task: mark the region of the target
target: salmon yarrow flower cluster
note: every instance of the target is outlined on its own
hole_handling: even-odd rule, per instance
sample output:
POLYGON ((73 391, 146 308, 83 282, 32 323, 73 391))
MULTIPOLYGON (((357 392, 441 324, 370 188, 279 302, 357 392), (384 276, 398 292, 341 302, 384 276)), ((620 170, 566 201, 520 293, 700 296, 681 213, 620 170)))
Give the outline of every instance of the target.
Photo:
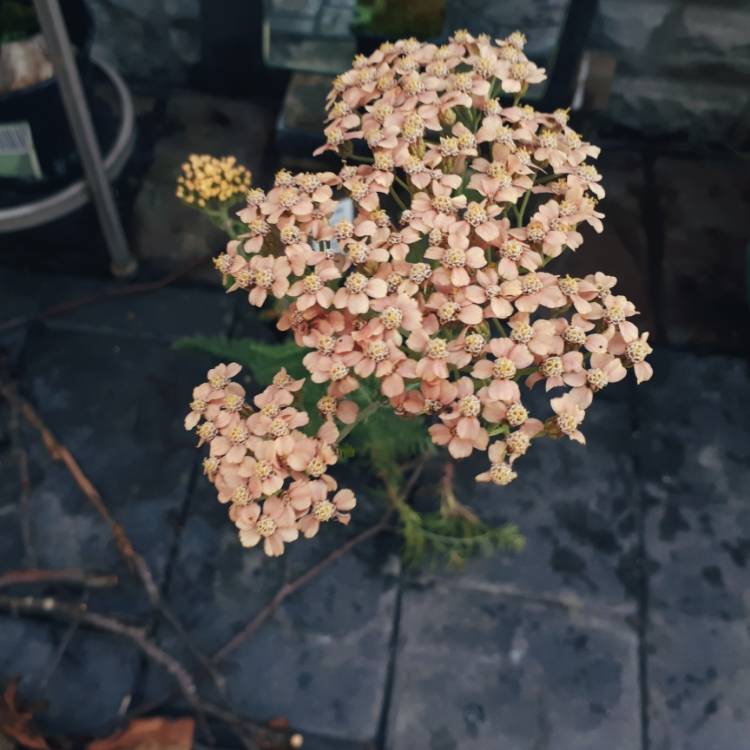
MULTIPOLYGON (((545 79, 544 72, 524 55, 525 38, 519 31, 502 40, 458 30, 442 46, 410 39, 385 43, 369 57, 357 55, 350 70, 335 79, 328 99, 324 143, 315 153, 334 152, 343 161, 340 170, 295 174, 281 169, 269 191, 253 188, 238 215, 245 228, 214 261, 229 291, 245 292, 251 305, 276 304, 278 323, 306 353, 303 362, 312 383, 325 385, 331 415, 357 400, 357 393, 377 394, 378 404, 407 419, 423 418, 431 440, 459 460, 478 451, 487 455, 487 468, 476 479, 504 486, 516 478, 517 460, 542 436, 584 441, 585 415, 595 395, 633 370, 638 383, 651 378, 649 337, 634 325, 635 305, 615 290, 616 278, 597 272, 579 278, 553 272, 551 265, 566 251, 580 248, 586 228, 601 233, 603 215, 598 205, 605 192, 593 161, 600 152, 569 125, 567 110, 543 113, 520 101, 529 86, 545 79), (546 411, 532 415, 525 394, 533 388, 549 394, 546 411), (351 198, 353 216, 334 220, 342 198, 351 198)), ((277 550, 298 532, 318 531, 313 502, 336 489, 332 479, 315 479, 295 456, 301 449, 295 438, 262 436, 248 423, 238 449, 222 424, 207 418, 197 430, 211 445, 211 466, 241 458, 242 469, 211 469, 222 499, 234 501, 232 516, 249 542, 256 542, 270 527, 279 530, 267 549, 277 550), (247 484, 260 460, 270 473, 261 483, 247 484), (234 492, 248 493, 248 503, 237 503, 234 492), (291 477, 295 489, 282 490, 285 477, 291 477)), ((323 434, 304 438, 302 455, 329 464, 335 455, 327 426, 323 434)), ((332 515, 348 509, 349 495, 340 506, 334 494, 332 515)), ((205 415, 220 409, 208 400, 205 415)))
POLYGON ((270 556, 282 555, 285 543, 294 542, 301 534, 307 538, 315 536, 321 524, 330 521, 348 524, 356 499, 350 489, 338 490, 336 481, 326 472, 339 458, 335 446, 340 434, 335 422, 351 423, 357 416, 357 407, 351 402, 326 399, 318 406, 325 419, 312 435, 303 430, 311 422, 307 412, 294 406, 305 380, 291 378, 283 368, 276 374, 272 384, 248 402, 244 388, 234 380, 241 370, 239 363, 219 364, 208 372, 206 382, 195 388, 184 427, 197 433, 199 445, 208 444, 210 453, 203 463, 203 471, 217 489, 219 501, 229 504, 229 516, 236 526, 242 546, 253 547, 262 542, 265 553, 270 556))

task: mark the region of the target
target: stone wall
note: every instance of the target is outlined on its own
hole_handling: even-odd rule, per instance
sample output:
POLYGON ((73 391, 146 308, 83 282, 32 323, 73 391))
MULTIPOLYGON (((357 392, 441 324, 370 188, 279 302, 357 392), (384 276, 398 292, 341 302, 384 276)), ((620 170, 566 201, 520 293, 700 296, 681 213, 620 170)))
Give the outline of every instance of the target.
POLYGON ((599 11, 592 30, 591 46, 607 51, 618 60, 608 113, 614 122, 651 134, 688 134, 692 140, 740 142, 750 131, 750 4, 746 0, 689 2, 682 0, 599 0, 599 11))
MULTIPOLYGON (((650 135, 688 135, 691 140, 741 142, 750 129, 750 3, 746 0, 599 0, 599 9, 592 28, 590 46, 615 56, 617 63, 607 114, 616 123, 650 135)), ((206 56, 206 15, 221 2, 223 11, 262 0, 89 0, 97 25, 96 39, 130 80, 150 86, 185 85, 194 67, 206 56)), ((553 43, 568 0, 448 0, 447 25, 503 35, 517 27, 529 35, 530 52, 540 54, 553 43)), ((224 33, 220 25, 211 32, 212 66, 221 64, 214 51, 222 49, 221 34, 234 41, 238 31, 228 22, 224 33)), ((316 12, 329 0, 273 0, 287 11, 309 12, 313 5, 316 12)), ((258 50, 261 41, 249 37, 260 34, 257 23, 254 30, 247 28, 247 50, 258 50)))

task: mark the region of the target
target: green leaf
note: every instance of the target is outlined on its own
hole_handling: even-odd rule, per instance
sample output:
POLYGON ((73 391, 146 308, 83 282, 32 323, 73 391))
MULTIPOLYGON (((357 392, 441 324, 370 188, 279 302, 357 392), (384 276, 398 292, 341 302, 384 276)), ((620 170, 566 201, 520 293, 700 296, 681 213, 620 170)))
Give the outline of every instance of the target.
POLYGON ((293 378, 306 377, 307 373, 302 363, 305 352, 292 340, 271 344, 250 339, 232 339, 216 336, 196 336, 179 340, 175 344, 175 348, 197 350, 209 353, 227 362, 234 361, 247 368, 254 379, 262 386, 270 384, 275 374, 284 366, 293 378))

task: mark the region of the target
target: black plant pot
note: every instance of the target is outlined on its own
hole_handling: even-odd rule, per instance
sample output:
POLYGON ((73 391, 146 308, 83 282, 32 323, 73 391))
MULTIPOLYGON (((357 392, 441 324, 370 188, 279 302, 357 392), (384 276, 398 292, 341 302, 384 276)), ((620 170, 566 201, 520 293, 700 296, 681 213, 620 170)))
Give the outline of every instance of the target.
MULTIPOLYGON (((43 194, 80 177, 81 168, 74 142, 67 120, 57 80, 53 77, 23 89, 0 94, 0 123, 14 123, 25 122, 29 124, 43 179, 38 181, 14 180, 6 178, 2 180, 3 188, 13 187, 22 191, 43 194)), ((76 60, 84 91, 88 90, 92 74, 92 66, 89 59, 89 50, 93 28, 92 20, 83 0, 67 0, 62 5, 69 35, 76 50, 76 60)))

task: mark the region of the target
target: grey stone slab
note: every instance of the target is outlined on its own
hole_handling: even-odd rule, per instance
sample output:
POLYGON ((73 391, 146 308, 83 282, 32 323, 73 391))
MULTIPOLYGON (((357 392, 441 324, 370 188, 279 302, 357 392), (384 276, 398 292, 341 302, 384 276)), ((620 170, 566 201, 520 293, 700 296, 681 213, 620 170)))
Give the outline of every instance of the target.
MULTIPOLYGON (((218 274, 215 288, 183 287, 172 285, 151 293, 109 297, 45 319, 45 326, 55 329, 159 339, 169 341, 192 335, 217 335, 227 330, 231 319, 233 303, 221 289, 218 274)), ((0 314, 5 318, 4 309, 13 310, 8 316, 29 315, 68 303, 127 288, 124 284, 111 281, 61 275, 33 274, 10 270, 0 272, 0 288, 8 288, 11 300, 4 300, 0 314), (13 304, 13 289, 16 295, 26 300, 26 304, 13 304), (33 298, 29 295, 30 288, 36 292, 33 298)))
MULTIPOLYGON (((175 529, 177 515, 184 502, 195 457, 192 439, 181 427, 192 387, 204 377, 207 358, 186 352, 176 352, 157 342, 40 329, 30 337, 21 385, 55 435, 67 446, 99 491, 115 518, 124 525, 137 549, 146 557, 158 579, 163 575, 175 529)), ((30 457, 36 467, 30 501, 32 534, 42 566, 119 569, 126 587, 133 578, 122 568, 109 531, 62 465, 53 462, 33 432, 28 442, 30 457)), ((142 594, 134 584, 123 590, 97 593, 92 601, 128 610, 146 607, 142 594)))
POLYGON ((705 357, 664 351, 655 358, 656 379, 639 393, 639 473, 649 510, 645 530, 650 569, 650 622, 647 636, 652 747, 662 750, 721 750, 742 747, 750 733, 750 643, 747 564, 750 551, 750 432, 747 422, 747 407, 750 402, 750 378, 745 361, 728 357, 705 357))
POLYGON ((578 278, 599 271, 618 278, 617 292, 631 299, 640 313, 635 323, 646 331, 652 328, 654 315, 653 304, 648 292, 648 252, 643 213, 643 203, 647 199, 642 154, 636 150, 617 150, 614 144, 602 144, 602 155, 594 163, 601 174, 606 194, 596 208, 604 213, 604 231, 599 234, 589 227, 581 227, 585 243, 575 252, 567 252, 549 266, 556 273, 569 273, 578 278))
POLYGON ((0 349, 8 358, 10 366, 14 366, 20 356, 29 328, 28 324, 22 323, 6 329, 2 329, 3 324, 19 319, 32 317, 37 311, 40 303, 40 289, 35 277, 28 275, 23 275, 7 269, 0 269, 0 349))
POLYGON ((746 251, 750 235, 747 213, 747 196, 750 189, 750 180, 746 169, 734 160, 717 160, 707 161, 663 158, 655 163, 655 177, 664 218, 663 279, 663 314, 670 343, 681 345, 705 345, 719 351, 746 353, 750 320, 746 283, 746 251))
MULTIPOLYGON (((84 307, 63 316, 48 319, 48 327, 55 328, 158 339, 167 342, 192 335, 219 335, 228 328, 231 318, 232 303, 218 286, 214 289, 184 288, 176 287, 166 288, 154 293, 115 298, 84 307)), ((66 290, 65 300, 80 294, 96 293, 109 285, 75 283, 66 290)))
POLYGON ((439 580, 403 591, 399 643, 388 723, 387 750, 426 748, 442 750, 527 750, 531 748, 554 748, 558 750, 632 750, 640 746, 637 646, 635 635, 620 622, 561 608, 510 600, 488 588, 470 588, 468 584, 439 580))
POLYGON ((518 478, 506 487, 475 483, 472 477, 485 469, 486 457, 458 463, 458 494, 487 522, 499 523, 509 521, 516 523, 527 540, 524 550, 513 554, 500 554, 469 562, 458 575, 472 581, 502 584, 509 592, 562 599, 574 603, 604 605, 623 612, 633 612, 636 608, 635 595, 638 572, 637 549, 637 504, 630 448, 632 436, 627 383, 614 385, 608 398, 603 392, 588 411, 582 430, 588 439, 585 447, 568 440, 538 440, 516 464, 518 478))
POLYGON ((65 624, 15 619, 3 615, 0 619, 0 682, 4 683, 15 675, 22 677, 19 688, 23 697, 32 702, 44 701, 44 708, 34 712, 35 723, 43 730, 55 734, 92 736, 103 732, 116 718, 123 701, 132 691, 139 662, 139 655, 134 646, 116 637, 81 629, 75 633, 58 661, 58 652, 69 626, 65 624))
MULTIPOLYGON (((297 729, 341 741, 364 742, 375 739, 385 692, 387 664, 396 603, 397 560, 383 548, 383 540, 374 540, 357 548, 287 600, 267 623, 225 660, 230 700, 248 715, 264 720, 281 714, 297 729)), ((284 581, 296 577, 357 531, 357 527, 327 527, 313 540, 295 543, 281 559, 266 559, 260 550, 244 550, 238 542, 236 533, 208 483, 200 479, 192 501, 170 587, 170 601, 188 627, 197 645, 210 654, 241 628, 266 604, 284 581)), ((146 698, 162 694, 168 683, 150 670, 146 690, 146 698)), ((165 643, 176 646, 170 634, 163 629, 159 632, 165 643)))

